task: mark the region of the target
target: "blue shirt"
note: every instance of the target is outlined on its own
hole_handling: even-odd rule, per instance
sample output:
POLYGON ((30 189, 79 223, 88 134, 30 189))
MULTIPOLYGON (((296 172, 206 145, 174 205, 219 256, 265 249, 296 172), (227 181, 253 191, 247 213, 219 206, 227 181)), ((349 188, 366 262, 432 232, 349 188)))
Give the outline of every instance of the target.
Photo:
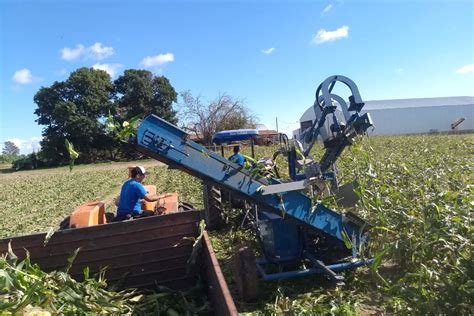
POLYGON ((243 167, 245 160, 244 156, 238 153, 236 153, 229 157, 229 160, 234 162, 243 167))
POLYGON ((124 216, 128 214, 137 215, 142 212, 141 207, 141 201, 147 193, 143 185, 137 181, 133 179, 128 179, 123 185, 121 189, 119 204, 117 211, 117 216, 124 216))

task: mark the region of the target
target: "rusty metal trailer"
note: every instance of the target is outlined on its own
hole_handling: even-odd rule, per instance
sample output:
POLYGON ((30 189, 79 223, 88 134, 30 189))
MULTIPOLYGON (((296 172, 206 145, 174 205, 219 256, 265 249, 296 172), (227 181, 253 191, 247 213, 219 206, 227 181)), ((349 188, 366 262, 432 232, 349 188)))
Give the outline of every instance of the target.
POLYGON ((199 278, 206 284, 208 297, 214 315, 237 315, 237 311, 215 255, 209 238, 206 232, 201 240, 203 246, 195 267, 188 264, 193 248, 193 239, 199 236, 200 211, 191 210, 172 214, 112 223, 77 229, 69 229, 55 232, 45 245, 46 233, 7 238, 0 240, 0 254, 6 253, 10 244, 15 254, 21 259, 25 258, 27 249, 33 262, 38 264, 45 271, 59 270, 67 266, 67 260, 76 249, 80 248, 73 265, 69 271, 72 276, 78 280, 83 279, 83 270, 87 265, 92 273, 96 273, 106 266, 105 276, 109 284, 120 284, 119 288, 151 288, 157 285, 178 289, 184 289, 194 286, 199 278))

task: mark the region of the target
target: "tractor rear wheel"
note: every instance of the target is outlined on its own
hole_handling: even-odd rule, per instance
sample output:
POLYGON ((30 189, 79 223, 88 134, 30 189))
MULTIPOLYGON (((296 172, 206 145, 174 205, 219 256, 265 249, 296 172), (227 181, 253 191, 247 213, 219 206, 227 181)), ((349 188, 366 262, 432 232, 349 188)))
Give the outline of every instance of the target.
POLYGON ((222 212, 223 206, 221 193, 220 189, 210 183, 204 182, 203 185, 204 211, 204 219, 206 223, 206 228, 209 230, 215 230, 221 227, 223 222, 222 216, 222 212))
POLYGON ((251 302, 256 300, 258 296, 258 277, 256 263, 256 259, 254 253, 250 247, 246 246, 242 246, 237 248, 237 250, 234 256, 234 270, 233 272, 234 280, 236 284, 238 293, 242 299, 247 302, 251 302))
POLYGON ((237 197, 236 196, 232 194, 232 192, 226 189, 220 189, 221 193, 221 199, 223 204, 229 205, 233 208, 238 209, 245 209, 246 205, 244 199, 237 197))
POLYGON ((63 222, 62 220, 59 226, 59 230, 63 230, 71 228, 70 227, 70 216, 67 216, 67 217, 63 219, 63 222))
POLYGON ((110 212, 106 212, 105 215, 106 219, 106 223, 110 223, 114 221, 115 217, 115 214, 110 212))

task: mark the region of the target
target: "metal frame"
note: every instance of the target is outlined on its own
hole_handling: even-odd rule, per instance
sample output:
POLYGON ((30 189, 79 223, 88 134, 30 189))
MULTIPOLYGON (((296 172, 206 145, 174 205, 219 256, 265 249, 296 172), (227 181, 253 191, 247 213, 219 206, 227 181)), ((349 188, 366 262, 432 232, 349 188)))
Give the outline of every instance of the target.
POLYGON ((323 274, 327 275, 337 282, 343 281, 335 272, 351 269, 354 269, 363 266, 367 266, 373 263, 373 259, 362 260, 358 260, 354 262, 344 262, 336 263, 328 265, 324 265, 322 262, 317 260, 312 257, 308 256, 299 260, 309 260, 313 262, 318 262, 319 266, 315 265, 314 267, 303 269, 283 272, 269 273, 265 271, 264 267, 275 263, 271 262, 264 258, 257 260, 257 269, 263 280, 268 281, 282 280, 297 277, 303 277, 318 274, 323 274))
MULTIPOLYGON (((250 200, 260 209, 268 211, 297 226, 319 234, 328 240, 328 244, 333 244, 343 248, 347 238, 351 238, 352 250, 352 260, 347 262, 339 261, 325 263, 318 258, 318 253, 304 247, 302 253, 291 259, 300 260, 309 260, 314 266, 308 269, 274 274, 266 273, 263 267, 269 262, 259 259, 259 271, 264 279, 276 279, 318 273, 325 273, 338 282, 340 278, 334 271, 370 264, 371 260, 359 259, 358 249, 367 241, 366 225, 350 216, 340 214, 319 203, 313 204, 311 198, 299 191, 328 179, 335 179, 335 172, 329 169, 345 148, 351 144, 355 136, 364 132, 372 125, 369 114, 360 117, 359 113, 363 106, 356 85, 349 79, 342 76, 332 76, 325 80, 317 89, 315 107, 315 111, 319 111, 319 115, 312 128, 305 132, 306 147, 305 152, 306 157, 319 134, 324 136, 321 128, 324 124, 327 115, 333 114, 332 136, 324 138, 326 152, 319 163, 314 162, 305 167, 304 174, 293 174, 292 178, 302 180, 297 182, 285 183, 278 179, 272 178, 268 179, 253 173, 221 156, 190 140, 186 132, 156 116, 152 115, 143 120, 137 132, 137 149, 149 156, 220 187, 224 187, 243 199, 250 200), (345 103, 342 98, 331 93, 336 81, 341 81, 351 89, 350 106, 345 103), (332 104, 332 100, 337 101, 341 106, 346 117, 345 125, 339 123, 334 113, 336 107, 332 104)), ((296 160, 295 147, 287 151, 291 171, 295 168, 296 160)), ((259 220, 257 215, 257 230, 259 220)))
POLYGON ((212 139, 213 143, 221 146, 221 153, 222 157, 225 157, 224 148, 224 144, 229 144, 233 142, 239 142, 245 140, 250 140, 251 148, 251 154, 252 158, 255 158, 254 139, 259 134, 257 130, 244 129, 242 130, 227 130, 219 132, 214 135, 212 139), (218 137, 224 133, 225 137, 218 137))

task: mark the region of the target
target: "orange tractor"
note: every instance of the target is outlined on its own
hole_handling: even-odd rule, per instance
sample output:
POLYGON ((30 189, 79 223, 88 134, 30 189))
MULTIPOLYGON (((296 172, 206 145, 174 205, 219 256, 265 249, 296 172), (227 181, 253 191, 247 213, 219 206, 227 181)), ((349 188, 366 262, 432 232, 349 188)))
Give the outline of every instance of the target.
MULTIPOLYGON (((76 208, 73 213, 61 222, 60 229, 77 228, 81 228, 114 222, 115 214, 106 212, 106 203, 102 201, 89 201, 76 208)), ((158 195, 159 199, 158 201, 150 202, 143 200, 142 203, 142 210, 152 211, 157 215, 164 215, 192 209, 194 208, 190 205, 185 203, 181 204, 179 202, 178 193, 175 192, 171 193, 166 193, 158 195)), ((144 185, 147 192, 151 195, 156 195, 157 191, 155 185, 144 185)), ((129 177, 131 177, 131 170, 137 166, 128 166, 129 177)), ((119 196, 115 200, 115 205, 118 206, 119 196)))

